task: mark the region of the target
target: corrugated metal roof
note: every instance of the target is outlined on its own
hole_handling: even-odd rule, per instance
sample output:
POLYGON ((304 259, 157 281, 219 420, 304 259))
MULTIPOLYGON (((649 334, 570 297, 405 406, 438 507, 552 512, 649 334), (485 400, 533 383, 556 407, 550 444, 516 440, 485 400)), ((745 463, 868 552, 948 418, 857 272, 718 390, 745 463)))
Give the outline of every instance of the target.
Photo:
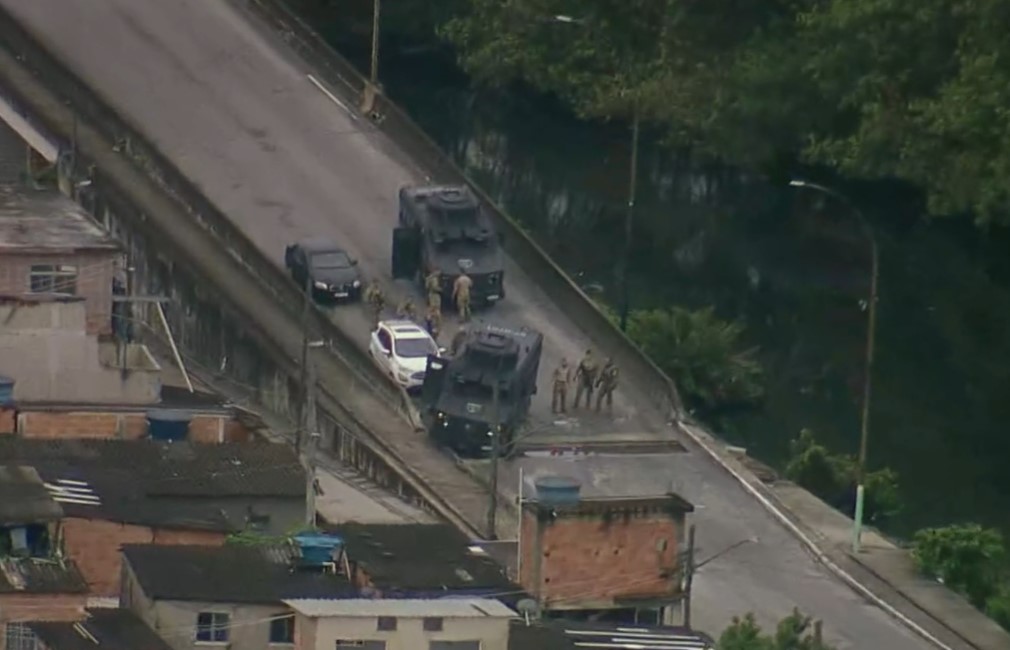
POLYGON ((342 599, 338 600, 316 599, 299 599, 287 600, 283 602, 300 614, 311 617, 376 617, 380 616, 405 617, 482 618, 494 617, 501 618, 511 618, 517 615, 514 611, 498 601, 490 599, 468 598, 443 598, 441 599, 342 599))
POLYGON ((624 627, 615 626, 608 629, 582 629, 565 627, 564 633, 575 648, 628 649, 648 648, 652 650, 712 650, 714 646, 692 631, 675 628, 655 628, 630 626, 624 627))

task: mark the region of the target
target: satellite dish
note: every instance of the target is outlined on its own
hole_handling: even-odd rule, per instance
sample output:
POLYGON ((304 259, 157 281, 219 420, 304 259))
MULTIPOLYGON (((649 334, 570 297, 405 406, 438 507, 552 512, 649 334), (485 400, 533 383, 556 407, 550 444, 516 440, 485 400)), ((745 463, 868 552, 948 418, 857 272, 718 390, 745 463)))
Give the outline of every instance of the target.
POLYGON ((531 614, 533 618, 538 618, 540 609, 539 604, 535 599, 525 598, 519 600, 516 605, 517 610, 524 618, 527 625, 530 625, 531 614))

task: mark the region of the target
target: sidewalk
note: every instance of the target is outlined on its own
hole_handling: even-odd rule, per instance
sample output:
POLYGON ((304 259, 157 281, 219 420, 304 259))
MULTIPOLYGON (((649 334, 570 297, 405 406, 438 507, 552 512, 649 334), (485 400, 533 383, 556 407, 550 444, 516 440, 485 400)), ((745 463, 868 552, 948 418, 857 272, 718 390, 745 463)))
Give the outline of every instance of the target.
POLYGON ((858 556, 851 551, 853 521, 832 508, 808 492, 789 482, 775 481, 766 487, 782 509, 817 545, 834 563, 878 597, 923 628, 953 650, 969 649, 996 650, 1010 649, 1010 634, 948 588, 919 574, 908 551, 898 547, 871 529, 864 529, 862 549, 858 556))

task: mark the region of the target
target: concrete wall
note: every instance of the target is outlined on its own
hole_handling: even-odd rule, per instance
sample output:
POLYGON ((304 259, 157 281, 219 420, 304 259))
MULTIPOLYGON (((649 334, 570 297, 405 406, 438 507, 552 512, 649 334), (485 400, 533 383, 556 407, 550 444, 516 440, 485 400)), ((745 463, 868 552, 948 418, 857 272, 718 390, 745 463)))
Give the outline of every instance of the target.
POLYGON ((33 265, 42 264, 63 264, 77 266, 76 295, 85 298, 87 331, 91 334, 111 334, 112 286, 115 262, 120 254, 106 251, 71 254, 49 255, 25 255, 7 252, 0 258, 0 293, 17 295, 30 292, 30 270, 33 265))
MULTIPOLYGON (((93 410, 74 409, 58 410, 49 409, 32 410, 22 405, 10 412, 15 423, 11 429, 4 429, 4 416, 0 412, 0 433, 15 433, 30 438, 76 438, 105 439, 112 438, 137 439, 147 436, 148 425, 146 411, 103 410, 99 405, 93 410)), ((245 442, 251 439, 252 433, 243 424, 226 413, 194 413, 189 428, 189 440, 200 443, 245 442)))
POLYGON ((122 556, 120 550, 123 544, 159 544, 220 545, 225 543, 226 533, 194 530, 157 529, 102 520, 75 518, 67 518, 62 521, 65 551, 74 560, 88 584, 90 596, 114 597, 120 595, 122 556))
MULTIPOLYGON (((679 585, 676 570, 684 527, 684 519, 662 512, 614 512, 609 517, 595 513, 560 513, 556 519, 543 521, 542 561, 540 574, 542 593, 550 609, 606 609, 616 607, 616 598, 630 598, 674 601, 679 585)), ((536 593, 537 513, 532 506, 524 509, 522 527, 522 573, 519 583, 531 593, 536 593)))
POLYGON ((200 612, 217 612, 229 614, 232 627, 229 639, 228 650, 278 650, 292 647, 269 644, 269 618, 286 614, 290 611, 283 604, 271 605, 241 605, 190 601, 152 601, 145 595, 127 565, 123 572, 123 587, 121 597, 121 606, 131 610, 143 620, 175 650, 194 650, 212 645, 195 643, 197 617, 200 612))
POLYGON ((16 380, 14 391, 15 400, 46 402, 88 402, 154 404, 160 399, 160 368, 143 346, 133 345, 128 348, 126 373, 105 363, 114 353, 85 330, 87 314, 85 302, 0 303, 0 322, 5 323, 0 333, 0 371, 16 380))
POLYGON ((509 618, 443 618, 443 631, 431 632, 423 630, 423 617, 397 617, 397 629, 393 631, 377 631, 377 619, 368 617, 330 617, 315 619, 296 614, 296 650, 333 650, 336 640, 382 640, 386 642, 386 650, 414 650, 427 648, 429 641, 437 640, 452 641, 470 641, 479 640, 481 650, 508 650, 509 618))

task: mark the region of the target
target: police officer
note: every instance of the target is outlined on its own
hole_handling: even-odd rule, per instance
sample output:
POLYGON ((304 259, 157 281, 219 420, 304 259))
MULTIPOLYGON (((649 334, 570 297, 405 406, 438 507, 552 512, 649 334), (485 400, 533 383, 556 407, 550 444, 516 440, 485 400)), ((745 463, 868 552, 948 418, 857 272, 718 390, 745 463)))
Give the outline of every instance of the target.
POLYGON ((552 413, 567 413, 566 403, 568 387, 571 380, 571 370, 566 359, 562 358, 559 366, 553 371, 552 392, 552 413))
POLYGON ((465 325, 462 325, 453 337, 450 346, 450 352, 452 356, 456 356, 461 349, 467 333, 467 329, 465 325))
POLYGON ((619 370, 611 358, 607 358, 604 366, 601 371, 596 383, 598 391, 596 405, 596 410, 598 413, 605 398, 608 410, 611 414, 613 410, 613 392, 617 388, 619 376, 619 370))
POLYGON ((403 319, 414 320, 416 319, 416 310, 413 301, 410 297, 406 297, 397 307, 397 318, 403 319))
POLYGON ((453 291, 453 298, 457 307, 460 320, 464 322, 468 321, 470 316, 470 309, 471 291, 473 283, 472 279, 461 269, 460 274, 454 282, 453 291))
POLYGON ((575 381, 577 385, 573 408, 578 408, 583 395, 586 395, 586 408, 591 407, 593 389, 597 378, 598 368, 592 349, 587 349, 575 372, 575 381))
POLYGON ((382 312, 385 306, 385 297, 377 281, 373 280, 368 286, 364 292, 363 297, 368 304, 372 312, 373 320, 373 327, 378 325, 378 322, 381 320, 382 312))
POLYGON ((441 309, 434 305, 429 304, 427 309, 425 321, 426 329, 432 337, 437 342, 441 327, 441 317, 442 319, 441 309))
POLYGON ((441 311, 441 276, 437 269, 432 268, 430 272, 426 277, 424 283, 427 296, 427 300, 429 307, 433 307, 441 311))

